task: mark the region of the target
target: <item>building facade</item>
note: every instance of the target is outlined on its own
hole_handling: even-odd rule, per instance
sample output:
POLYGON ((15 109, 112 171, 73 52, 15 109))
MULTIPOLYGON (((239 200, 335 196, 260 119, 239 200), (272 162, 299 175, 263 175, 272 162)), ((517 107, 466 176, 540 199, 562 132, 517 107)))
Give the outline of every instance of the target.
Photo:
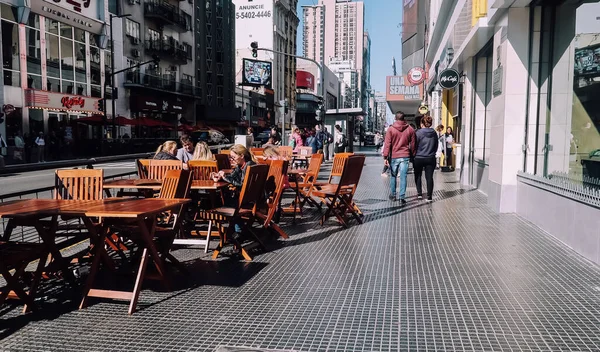
POLYGON ((364 3, 360 1, 332 0, 320 0, 318 5, 303 7, 303 14, 305 22, 304 28, 303 51, 304 56, 323 63, 331 68, 334 72, 343 74, 338 78, 346 83, 346 87, 341 91, 347 91, 348 96, 344 98, 343 106, 354 108, 364 107, 366 113, 368 102, 368 73, 365 77, 365 71, 368 71, 369 60, 365 54, 370 55, 369 48, 365 51, 365 39, 369 45, 368 35, 364 30, 364 3), (353 94, 359 94, 355 98, 353 94))
POLYGON ((516 212, 555 236, 592 261, 600 264, 600 239, 598 235, 600 170, 600 108, 596 98, 600 92, 600 3, 596 1, 577 2, 555 1, 509 3, 477 0, 456 2, 442 0, 438 7, 431 6, 431 18, 437 18, 430 37, 426 57, 432 64, 429 73, 428 93, 433 97, 436 91, 441 98, 441 119, 443 124, 454 126, 456 166, 461 168, 461 183, 477 188, 488 195, 489 206, 500 212, 516 212), (446 68, 456 69, 460 74, 459 84, 454 89, 441 89, 436 78, 446 68))
MULTIPOLYGON (((92 0, 80 7, 64 2, 34 2, 28 8, 20 1, 2 0, 0 4, 0 35, 2 47, 0 58, 3 63, 3 83, 0 88, 0 101, 5 117, 5 123, 0 124, 0 133, 8 138, 9 146, 14 143, 14 136, 21 135, 30 139, 41 134, 46 135, 50 141, 60 140, 72 145, 77 141, 92 137, 88 126, 75 123, 80 119, 102 114, 99 104, 102 97, 106 71, 110 61, 110 53, 106 48, 106 38, 107 28, 104 23, 108 15, 107 9, 100 2, 92 0)), ((19 161, 26 161, 25 156, 19 155, 19 161)), ((9 155, 10 159, 17 155, 9 155)))
POLYGON ((326 65, 324 68, 324 86, 325 98, 321 99, 320 77, 321 73, 315 64, 304 60, 299 60, 298 65, 296 85, 297 87, 297 104, 298 108, 296 116, 295 124, 300 127, 314 127, 319 121, 316 120, 316 110, 335 111, 340 107, 339 103, 340 99, 340 82, 335 73, 330 70, 326 65))
POLYGON ((376 92, 374 96, 375 97, 374 110, 374 122, 373 131, 383 133, 385 129, 386 125, 387 115, 387 103, 385 94, 380 92, 376 92))
POLYGON ((279 106, 283 101, 287 102, 288 114, 282 113, 283 109, 275 109, 276 121, 279 122, 285 115, 286 123, 289 127, 295 116, 296 106, 295 80, 296 76, 296 59, 290 55, 296 55, 297 45, 296 40, 299 21, 297 14, 297 0, 258 0, 254 1, 244 0, 234 0, 236 11, 236 30, 235 41, 236 53, 235 57, 236 63, 236 84, 242 83, 242 64, 244 58, 272 62, 272 89, 274 93, 274 100, 279 106), (268 49, 287 54, 279 54, 268 51, 259 51, 256 58, 252 57, 251 42, 257 42, 260 48, 268 49))

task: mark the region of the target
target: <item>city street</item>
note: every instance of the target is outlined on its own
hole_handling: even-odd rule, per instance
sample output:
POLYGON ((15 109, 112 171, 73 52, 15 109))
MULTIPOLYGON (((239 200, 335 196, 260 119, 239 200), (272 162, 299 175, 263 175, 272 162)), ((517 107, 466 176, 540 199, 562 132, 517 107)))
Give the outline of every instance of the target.
MULTIPOLYGON (((35 189, 54 185, 54 169, 44 170, 0 175, 0 197, 7 194, 17 192, 35 189)), ((117 162, 93 165, 95 168, 104 169, 105 176, 109 176, 128 172, 135 171, 135 161, 131 161, 117 162)))

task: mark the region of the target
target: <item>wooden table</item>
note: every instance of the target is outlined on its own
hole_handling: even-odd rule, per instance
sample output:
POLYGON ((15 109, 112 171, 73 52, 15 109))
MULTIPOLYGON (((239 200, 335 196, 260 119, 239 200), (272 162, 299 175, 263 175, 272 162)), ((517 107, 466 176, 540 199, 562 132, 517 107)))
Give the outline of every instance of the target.
MULTIPOLYGON (((306 169, 288 169, 288 176, 292 179, 293 179, 296 185, 294 189, 295 193, 296 193, 295 198, 293 202, 294 203, 293 212, 293 224, 297 223, 296 222, 296 214, 298 205, 301 200, 301 197, 299 189, 300 177, 304 176, 309 171, 306 169)), ((300 210, 301 212, 301 207, 300 210)))
MULTIPOLYGON (((104 191, 115 189, 130 189, 153 190, 160 190, 162 186, 162 182, 159 180, 150 180, 128 179, 119 179, 117 180, 108 181, 103 184, 104 191)), ((222 181, 215 182, 210 180, 192 180, 191 190, 218 190, 229 185, 229 183, 222 181)))
POLYGON ((165 275, 164 264, 154 244, 153 239, 158 214, 167 211, 174 211, 190 201, 186 199, 174 199, 170 200, 160 199, 111 198, 101 200, 87 201, 38 199, 34 200, 24 200, 0 204, 0 217, 29 220, 39 233, 44 243, 67 275, 73 276, 61 255, 54 242, 57 226, 57 220, 59 216, 80 217, 90 233, 91 241, 93 245, 93 258, 92 267, 86 283, 80 308, 86 307, 88 297, 97 297, 130 300, 129 315, 135 311, 147 263, 146 256, 142 258, 133 291, 128 292, 105 290, 96 290, 92 288, 102 258, 108 257, 104 247, 104 242, 108 229, 104 225, 99 232, 96 226, 92 223, 91 218, 113 219, 127 219, 135 221, 142 238, 144 246, 144 253, 148 252, 154 263, 160 278, 168 289, 170 286, 165 275), (49 227, 42 226, 40 220, 48 217, 52 219, 49 227))

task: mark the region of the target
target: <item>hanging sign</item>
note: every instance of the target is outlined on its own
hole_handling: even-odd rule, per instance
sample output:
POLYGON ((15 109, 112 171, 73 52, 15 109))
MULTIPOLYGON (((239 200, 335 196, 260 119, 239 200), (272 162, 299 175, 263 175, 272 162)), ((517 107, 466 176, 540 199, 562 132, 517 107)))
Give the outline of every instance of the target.
POLYGON ((418 112, 422 115, 425 115, 429 113, 429 107, 425 104, 424 103, 418 108, 418 112))
POLYGON ((457 70, 449 68, 446 69, 439 73, 438 78, 438 84, 444 89, 452 89, 458 85, 460 76, 457 70))
POLYGON ((407 77, 408 81, 413 85, 417 85, 420 84, 424 81, 425 77, 425 72, 423 68, 419 67, 414 67, 408 71, 407 77))

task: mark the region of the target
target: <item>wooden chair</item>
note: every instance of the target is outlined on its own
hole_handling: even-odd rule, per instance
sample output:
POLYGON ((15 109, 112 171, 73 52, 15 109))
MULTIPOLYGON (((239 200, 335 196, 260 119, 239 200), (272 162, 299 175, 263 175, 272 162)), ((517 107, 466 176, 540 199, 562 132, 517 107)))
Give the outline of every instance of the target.
MULTIPOLYGON (((213 251, 213 259, 217 258, 225 243, 230 241, 240 249, 243 256, 246 260, 252 260, 252 258, 236 239, 231 237, 235 230, 235 224, 240 222, 244 226, 250 226, 254 223, 258 206, 263 195, 265 184, 269 170, 269 166, 263 165, 253 165, 248 167, 239 197, 239 201, 237 207, 222 207, 207 211, 209 216, 215 216, 216 221, 220 223, 229 223, 225 232, 220 232, 221 239, 218 247, 213 251)), ((261 240, 256 238, 259 242, 261 240)))
POLYGON ((103 198, 103 169, 74 169, 72 170, 56 170, 55 175, 55 184, 54 197, 55 199, 78 200, 99 200, 103 198))
POLYGON ((259 148, 253 147, 255 148, 250 148, 250 151, 253 155, 258 156, 262 156, 264 151, 264 148, 259 148))
POLYGON ((11 292, 12 292, 25 303, 23 314, 36 308, 34 301, 35 292, 39 282, 49 254, 48 250, 42 244, 7 242, 0 241, 0 273, 6 282, 6 286, 0 288, 0 306, 2 305, 11 292), (26 266, 35 260, 39 260, 35 272, 31 278, 31 282, 29 286, 29 292, 26 291, 22 281, 28 281, 24 279, 26 266))
POLYGON ((279 146, 278 149, 280 156, 285 157, 292 157, 293 155, 293 148, 290 146, 279 146))
POLYGON ((188 165, 190 172, 191 170, 193 180, 211 180, 211 173, 220 171, 218 169, 217 161, 196 160, 188 161, 188 165))
POLYGON ((147 169, 148 179, 155 180, 162 180, 167 172, 167 171, 172 170, 182 170, 182 162, 178 160, 150 160, 147 169))
POLYGON ((290 187, 294 189, 298 189, 302 199, 299 205, 301 210, 305 203, 309 203, 313 206, 319 207, 319 204, 312 199, 311 195, 314 185, 317 181, 320 171, 324 157, 323 154, 318 153, 316 154, 312 154, 308 168, 307 172, 302 178, 296 182, 290 182, 290 187))
POLYGON ((138 159, 136 160, 136 164, 138 175, 139 179, 148 179, 148 168, 150 164, 150 159, 138 159))
POLYGON ((218 153, 221 154, 228 155, 230 154, 230 150, 228 149, 223 149, 218 153))
POLYGON ((360 224, 362 220, 354 205, 353 200, 354 194, 359 183, 365 159, 365 155, 358 155, 347 158, 342 175, 338 184, 333 184, 320 186, 316 186, 313 194, 318 197, 324 199, 327 209, 320 222, 322 226, 332 213, 344 227, 348 226, 347 214, 351 214, 360 224))
POLYGON ((222 153, 214 155, 217 165, 218 170, 232 169, 231 168, 231 164, 229 158, 229 153, 226 154, 222 152, 222 153))
POLYGON ((281 201, 281 198, 284 190, 285 178, 289 163, 287 160, 270 160, 269 168, 269 172, 267 176, 267 180, 265 185, 265 189, 268 195, 266 205, 266 213, 259 211, 256 213, 257 217, 263 220, 263 227, 274 230, 277 234, 283 238, 288 239, 289 237, 273 220, 281 201))

